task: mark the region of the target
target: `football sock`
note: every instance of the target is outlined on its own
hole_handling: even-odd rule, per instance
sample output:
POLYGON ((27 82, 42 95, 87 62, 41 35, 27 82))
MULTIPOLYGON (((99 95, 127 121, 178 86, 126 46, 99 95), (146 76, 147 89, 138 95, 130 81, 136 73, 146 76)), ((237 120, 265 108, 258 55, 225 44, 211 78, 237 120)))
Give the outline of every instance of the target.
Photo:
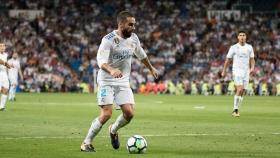
POLYGON ((13 89, 13 94, 12 95, 13 99, 15 99, 16 91, 16 86, 14 86, 13 89))
POLYGON ((121 115, 119 115, 117 119, 114 124, 113 124, 111 128, 111 132, 112 134, 116 134, 119 129, 123 127, 129 123, 129 121, 127 121, 124 117, 122 113, 121 115))
POLYGON ((241 96, 240 95, 238 107, 240 108, 243 100, 243 97, 241 96))
POLYGON ((92 141, 97 134, 98 134, 102 127, 102 125, 97 117, 92 123, 87 135, 85 139, 84 138, 84 143, 87 144, 91 144, 92 141))
POLYGON ((9 100, 13 99, 14 97, 14 86, 11 86, 9 92, 9 100))
POLYGON ((234 110, 237 109, 239 109, 240 96, 236 96, 235 94, 234 99, 234 110))
POLYGON ((3 94, 1 95, 0 108, 5 108, 6 101, 7 99, 7 95, 3 94))

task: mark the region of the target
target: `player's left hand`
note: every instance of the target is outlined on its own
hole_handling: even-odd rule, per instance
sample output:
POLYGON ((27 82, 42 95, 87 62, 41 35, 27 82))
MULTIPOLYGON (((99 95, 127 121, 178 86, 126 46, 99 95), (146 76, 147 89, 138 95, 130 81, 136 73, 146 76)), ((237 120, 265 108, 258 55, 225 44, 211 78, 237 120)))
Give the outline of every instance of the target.
POLYGON ((150 71, 155 79, 158 79, 158 74, 157 70, 153 67, 152 68, 150 71))

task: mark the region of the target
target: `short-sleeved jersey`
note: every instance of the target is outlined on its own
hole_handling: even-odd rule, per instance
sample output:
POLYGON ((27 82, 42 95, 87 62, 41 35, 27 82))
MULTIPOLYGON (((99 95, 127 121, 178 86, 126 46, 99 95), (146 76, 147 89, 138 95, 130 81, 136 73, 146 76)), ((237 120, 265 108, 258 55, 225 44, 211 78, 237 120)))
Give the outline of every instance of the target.
POLYGON ((131 65, 132 55, 136 55, 137 58, 141 60, 147 57, 147 56, 140 44, 140 42, 136 34, 132 33, 131 37, 125 39, 117 35, 116 30, 115 30, 103 37, 102 41, 99 47, 97 54, 97 61, 98 65, 100 68, 97 79, 99 85, 112 85, 129 86, 129 81, 131 69, 131 65), (106 63, 110 65, 111 67, 119 69, 122 72, 123 76, 122 78, 115 78, 107 72, 105 70, 101 69, 102 64, 103 64, 106 63))
POLYGON ((233 73, 245 73, 249 72, 249 64, 250 58, 254 58, 254 54, 253 47, 249 44, 245 43, 245 45, 243 46, 238 43, 236 44, 231 46, 228 52, 227 57, 228 58, 233 59, 233 73))
POLYGON ((8 64, 13 66, 13 68, 8 69, 8 74, 9 78, 17 78, 19 69, 20 69, 20 63, 18 59, 14 59, 12 58, 8 60, 8 64))
MULTIPOLYGON (((4 52, 2 53, 0 53, 0 59, 5 62, 7 62, 7 60, 8 54, 4 52)), ((2 65, 0 65, 0 72, 6 72, 7 70, 6 66, 2 65)))

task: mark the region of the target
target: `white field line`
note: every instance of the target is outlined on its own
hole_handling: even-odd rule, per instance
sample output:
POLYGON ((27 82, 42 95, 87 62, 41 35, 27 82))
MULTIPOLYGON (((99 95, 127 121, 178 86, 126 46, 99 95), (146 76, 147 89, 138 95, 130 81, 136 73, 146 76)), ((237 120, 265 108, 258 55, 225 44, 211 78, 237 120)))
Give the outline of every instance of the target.
MULTIPOLYGON (((201 136, 234 136, 239 135, 249 136, 253 137, 257 135, 280 135, 280 133, 260 133, 252 134, 254 133, 240 134, 220 133, 212 134, 202 133, 188 133, 184 134, 153 134, 141 135, 144 137, 184 137, 201 136)), ((81 139, 85 137, 79 136, 36 136, 34 137, 0 137, 0 140, 11 140, 28 139, 81 139)), ((110 136, 106 136, 102 135, 104 136, 96 136, 99 137, 103 138, 107 138, 110 136)), ((121 137, 129 137, 132 135, 121 135, 121 137)))
MULTIPOLYGON (((16 104, 20 105, 96 105, 96 102, 92 101, 94 102, 66 102, 68 103, 62 102, 20 102, 16 104)), ((11 106, 13 106, 12 104, 11 106)))

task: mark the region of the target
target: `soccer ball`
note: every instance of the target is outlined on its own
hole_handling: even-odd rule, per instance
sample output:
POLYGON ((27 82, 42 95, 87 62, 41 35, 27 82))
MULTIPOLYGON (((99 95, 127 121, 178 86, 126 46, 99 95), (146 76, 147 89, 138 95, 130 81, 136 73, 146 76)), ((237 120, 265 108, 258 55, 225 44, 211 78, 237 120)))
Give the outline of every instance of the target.
POLYGON ((131 137, 130 137, 127 142, 127 149, 130 154, 136 154, 145 153, 147 148, 147 144, 146 140, 141 136, 139 135, 135 135, 131 137))

